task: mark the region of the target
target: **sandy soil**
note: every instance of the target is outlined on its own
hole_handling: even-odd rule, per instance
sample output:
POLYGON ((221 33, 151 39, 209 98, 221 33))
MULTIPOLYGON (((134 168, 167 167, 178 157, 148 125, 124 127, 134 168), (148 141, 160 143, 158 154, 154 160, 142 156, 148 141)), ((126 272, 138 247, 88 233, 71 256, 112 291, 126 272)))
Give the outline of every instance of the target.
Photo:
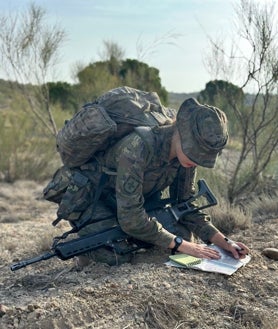
POLYGON ((51 224, 55 217, 56 206, 41 199, 41 192, 44 185, 39 185, 33 182, 20 181, 13 184, 0 184, 0 237, 1 241, 0 286, 0 329, 15 328, 34 329, 40 328, 79 329, 88 328, 101 329, 106 328, 121 329, 146 328, 153 329, 211 328, 224 329, 253 328, 278 329, 278 263, 261 254, 265 247, 278 247, 278 219, 255 221, 248 230, 233 232, 232 238, 244 241, 252 250, 252 259, 250 263, 231 276, 186 269, 171 268, 164 265, 169 253, 164 250, 153 249, 135 256, 132 263, 113 267, 93 263, 81 270, 77 267, 74 259, 63 262, 56 257, 14 272, 10 271, 10 265, 19 260, 32 257, 45 251, 51 244, 52 237, 69 228, 65 223, 54 229, 51 224))

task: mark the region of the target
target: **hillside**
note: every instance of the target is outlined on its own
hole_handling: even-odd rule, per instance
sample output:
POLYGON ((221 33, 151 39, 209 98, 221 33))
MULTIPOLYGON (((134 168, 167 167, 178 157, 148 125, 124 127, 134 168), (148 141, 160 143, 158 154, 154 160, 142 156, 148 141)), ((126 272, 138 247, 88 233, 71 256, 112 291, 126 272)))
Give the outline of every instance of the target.
POLYGON ((196 98, 198 96, 198 92, 192 93, 181 93, 169 92, 168 95, 168 101, 169 105, 177 109, 179 108, 179 107, 183 102, 183 101, 187 99, 187 98, 194 97, 196 98))
POLYGON ((154 249, 135 255, 132 263, 113 267, 93 263, 82 269, 77 267, 74 260, 64 261, 53 259, 32 265, 14 272, 10 272, 10 265, 22 259, 35 256, 48 249, 52 236, 60 234, 69 227, 65 223, 55 230, 50 224, 55 218, 56 206, 41 199, 41 195, 44 184, 40 185, 30 181, 18 181, 13 184, 0 184, 0 260, 0 328, 13 329, 132 329, 138 328, 153 329, 257 329, 278 329, 278 262, 263 256, 262 251, 265 247, 277 247, 278 219, 255 220, 249 228, 243 231, 236 230, 231 236, 235 240, 240 239, 250 246, 252 259, 250 263, 231 276, 168 267, 163 264, 168 259, 169 251, 154 249))

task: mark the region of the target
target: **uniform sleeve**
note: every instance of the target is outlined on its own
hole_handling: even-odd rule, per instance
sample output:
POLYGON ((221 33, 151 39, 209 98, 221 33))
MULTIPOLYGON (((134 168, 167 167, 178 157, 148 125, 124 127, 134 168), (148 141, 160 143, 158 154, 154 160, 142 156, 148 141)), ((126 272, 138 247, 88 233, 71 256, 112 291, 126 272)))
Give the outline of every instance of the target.
POLYGON ((174 236, 174 235, 164 229, 161 224, 157 222, 154 218, 150 219, 144 209, 143 185, 144 179, 144 174, 148 161, 149 152, 148 148, 141 138, 137 134, 132 134, 131 137, 124 140, 119 150, 120 154, 118 158, 116 185, 117 210, 118 220, 121 227, 126 233, 140 240, 164 247, 168 247, 174 236))
POLYGON ((206 214, 199 211, 199 212, 185 216, 184 217, 179 219, 179 221, 187 227, 190 231, 196 235, 203 241, 206 243, 209 243, 213 235, 219 231, 211 222, 211 217, 206 214))

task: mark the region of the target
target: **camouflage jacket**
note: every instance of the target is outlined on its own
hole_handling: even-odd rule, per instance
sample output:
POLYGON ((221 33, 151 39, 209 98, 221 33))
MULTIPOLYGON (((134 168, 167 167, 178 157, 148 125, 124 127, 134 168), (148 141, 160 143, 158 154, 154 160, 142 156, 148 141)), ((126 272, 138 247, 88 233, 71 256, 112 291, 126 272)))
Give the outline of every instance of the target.
MULTIPOLYGON (((124 231, 130 235, 140 240, 152 243, 164 247, 168 247, 173 238, 173 234, 167 231, 154 219, 149 219, 144 207, 144 202, 148 197, 169 187, 170 197, 176 198, 180 201, 185 199, 194 193, 194 187, 196 172, 196 168, 183 168, 176 158, 169 162, 169 157, 174 126, 155 127, 142 139, 142 135, 135 132, 125 137, 107 151, 102 160, 104 166, 117 172, 117 176, 110 176, 107 189, 114 192, 117 204, 117 215, 119 223, 124 231)), ((210 222, 209 218, 204 214, 199 214, 188 222, 191 231, 199 236, 202 240, 207 241, 217 230, 210 222)))

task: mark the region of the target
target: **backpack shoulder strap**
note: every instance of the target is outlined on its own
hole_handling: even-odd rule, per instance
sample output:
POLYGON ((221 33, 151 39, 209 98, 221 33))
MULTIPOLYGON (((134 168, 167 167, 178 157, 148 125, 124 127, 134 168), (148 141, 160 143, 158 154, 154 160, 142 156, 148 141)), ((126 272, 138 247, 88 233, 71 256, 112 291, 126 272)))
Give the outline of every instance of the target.
POLYGON ((153 141, 154 136, 153 135, 152 127, 142 126, 134 128, 136 129, 133 130, 140 136, 147 146, 149 152, 148 163, 148 165, 153 157, 154 153, 154 152, 151 141, 153 141))

